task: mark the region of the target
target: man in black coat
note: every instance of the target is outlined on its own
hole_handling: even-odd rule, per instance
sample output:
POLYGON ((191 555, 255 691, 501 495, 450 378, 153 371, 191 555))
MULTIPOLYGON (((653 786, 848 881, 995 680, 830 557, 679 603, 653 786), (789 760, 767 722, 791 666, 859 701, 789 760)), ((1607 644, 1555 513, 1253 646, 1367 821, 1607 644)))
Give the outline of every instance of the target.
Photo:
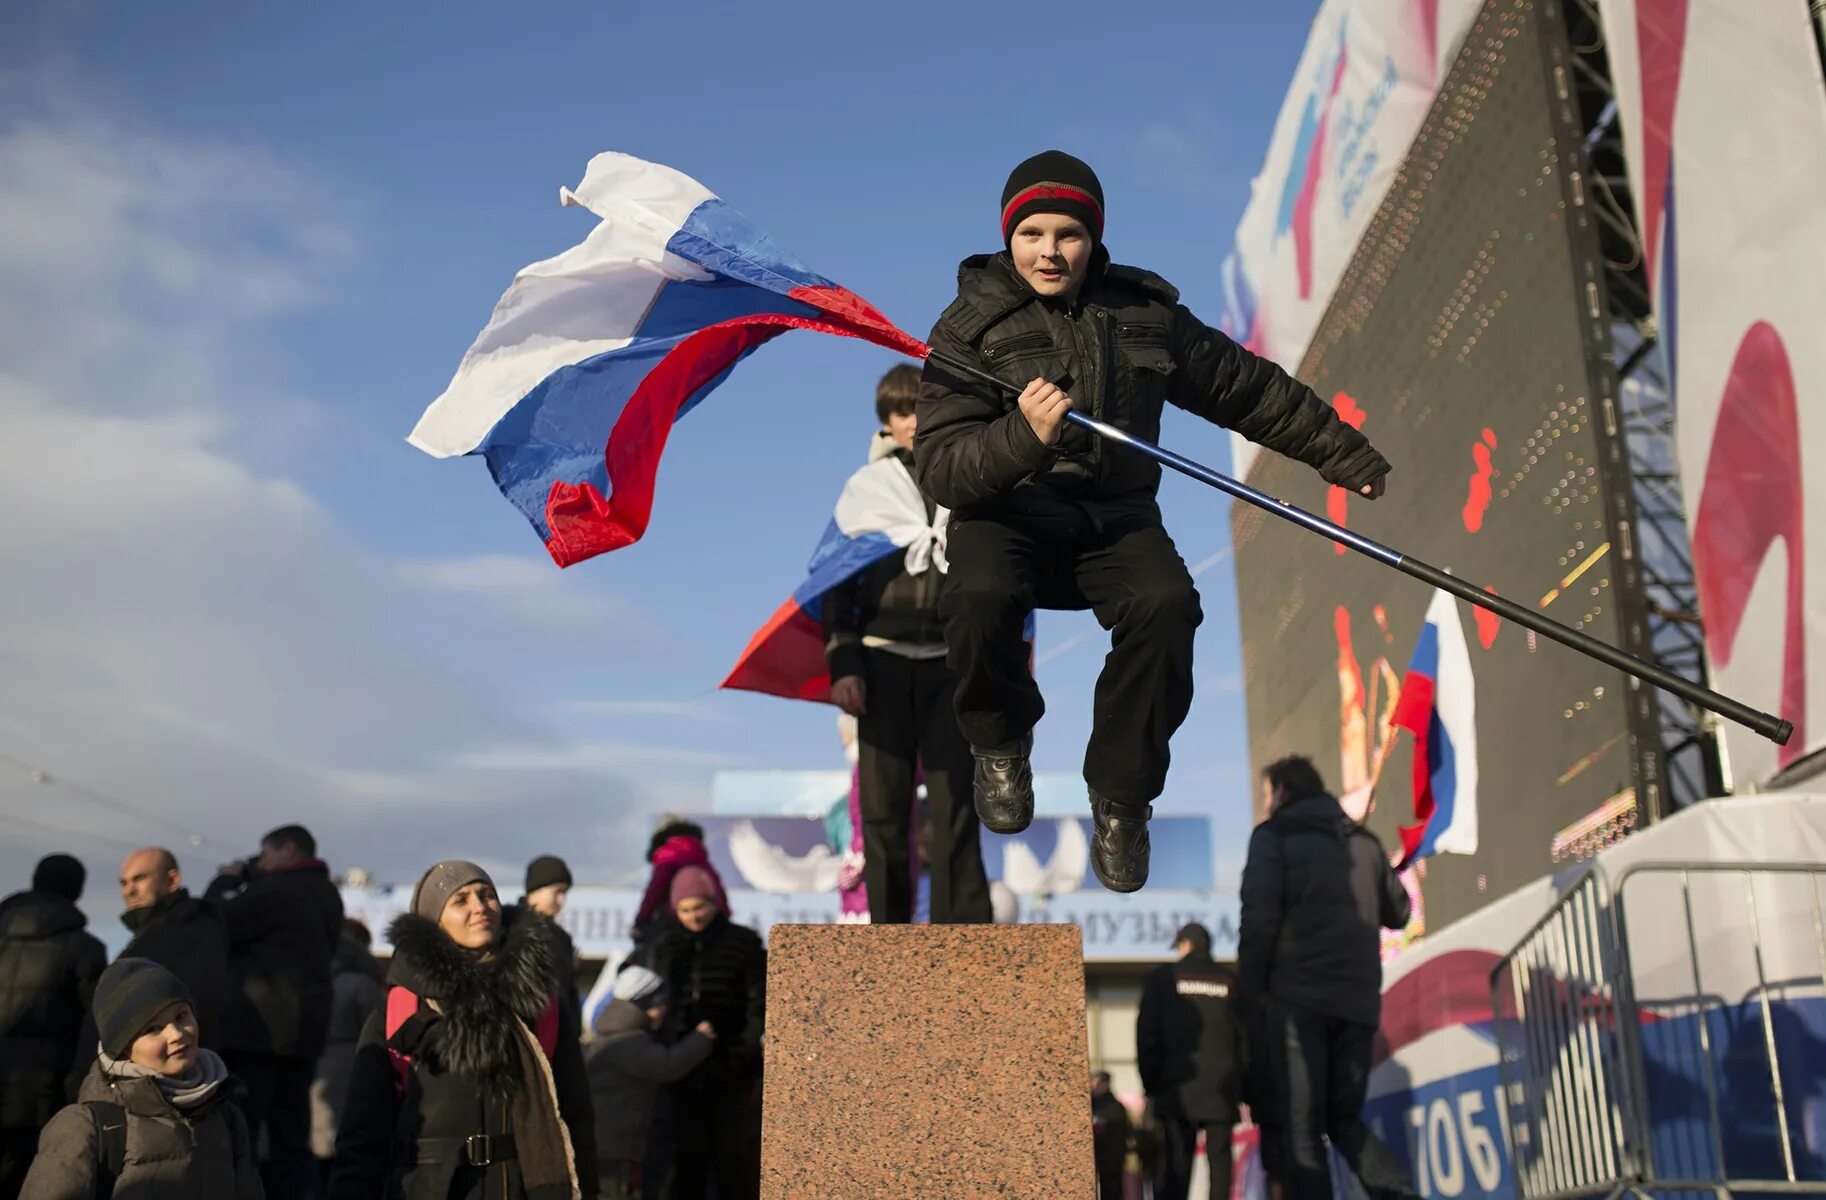
POLYGON ((31 890, 9 896, 0 906, 0 1200, 16 1198, 34 1156, 40 1131, 75 1094, 68 1087, 74 1064, 83 1056, 93 1061, 95 1044, 81 1045, 81 1029, 90 1016, 95 986, 106 964, 105 947, 85 930, 86 918, 76 907, 87 875, 80 862, 68 855, 52 854, 37 864, 31 890))
POLYGON ((1371 1198, 1414 1195, 1413 1184, 1392 1153, 1361 1121, 1381 1000, 1380 928, 1402 928, 1410 917, 1410 901, 1376 837, 1346 815, 1309 759, 1292 755, 1267 766, 1262 783, 1271 815, 1252 834, 1241 889, 1239 985, 1252 1054, 1251 1105, 1263 1113, 1264 1136, 1276 1142, 1267 1158, 1283 1176, 1291 1200, 1331 1200, 1332 1188, 1325 1138, 1343 1156, 1371 1198))
POLYGON ((222 1056, 248 1089, 241 1106, 255 1135, 264 1127, 269 1152, 263 1174, 268 1200, 290 1200, 313 1195, 320 1179, 310 1145, 310 1088, 325 1041, 332 1000, 332 960, 343 922, 343 904, 308 830, 292 824, 267 834, 256 858, 226 866, 205 894, 220 910, 228 931, 231 974, 236 992, 223 1023, 222 1056))
POLYGON ((193 998, 203 1047, 216 1048, 221 1044, 222 1022, 234 989, 228 963, 228 936, 226 926, 214 903, 192 896, 184 886, 178 862, 168 849, 146 847, 126 857, 121 867, 120 886, 126 910, 120 919, 133 936, 120 957, 150 959, 164 966, 183 983, 193 998))
POLYGON ((1151 802, 1164 788, 1171 738, 1191 703, 1193 634, 1202 619, 1197 591, 1162 522, 1156 497, 1161 467, 1135 450, 1108 444, 1064 421, 1073 407, 1148 441, 1158 439, 1163 408, 1168 402, 1314 467, 1327 481, 1373 498, 1382 492, 1389 463, 1313 391, 1196 319, 1168 282, 1147 271, 1113 264, 1102 243, 1104 216, 1101 184, 1086 163, 1052 150, 1016 166, 1002 194, 1002 252, 963 261, 957 296, 932 333, 917 416, 916 477, 924 492, 953 511, 948 534, 949 571, 942 603, 960 727, 976 755, 974 790, 978 814, 993 832, 1018 832, 1032 820, 1031 732, 1044 710, 1021 631, 1034 607, 1091 608, 1113 639, 1095 694, 1095 719, 1084 762, 1095 825, 1091 862, 1106 888, 1129 893, 1146 883, 1151 802), (956 359, 1012 385, 1020 398, 945 366, 940 357, 956 359))
POLYGON ((1150 974, 1142 994, 1137 1021, 1137 1063, 1161 1133, 1162 1147, 1154 1194, 1158 1200, 1186 1200, 1197 1138, 1203 1129, 1213 1197, 1228 1196, 1232 1172, 1232 1132, 1238 1116, 1242 1063, 1238 1026, 1232 1009, 1233 973, 1212 959, 1210 932, 1195 922, 1181 929, 1173 945, 1179 961, 1162 965, 1150 974))

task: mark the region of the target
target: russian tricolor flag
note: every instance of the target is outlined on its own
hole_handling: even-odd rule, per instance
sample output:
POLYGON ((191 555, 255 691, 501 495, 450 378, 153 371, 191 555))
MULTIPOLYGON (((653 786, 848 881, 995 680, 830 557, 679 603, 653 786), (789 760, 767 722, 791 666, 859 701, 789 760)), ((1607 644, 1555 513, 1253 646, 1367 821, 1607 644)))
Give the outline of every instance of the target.
POLYGON ((869 464, 850 478, 839 498, 833 516, 812 555, 805 579, 749 642, 722 687, 821 702, 830 700, 830 683, 820 616, 821 599, 830 588, 893 553, 903 553, 907 572, 916 576, 928 570, 946 570, 945 535, 949 513, 941 507, 928 523, 922 494, 901 460, 889 455, 869 464))
POLYGON ((1392 724, 1414 733, 1413 780, 1416 825, 1400 828, 1405 864, 1436 853, 1474 853, 1478 848, 1477 807, 1478 782, 1475 687, 1468 647, 1453 596, 1436 590, 1407 671, 1392 724))
POLYGON ((920 359, 928 347, 901 331, 862 299, 802 266, 695 180, 664 166, 615 152, 595 156, 576 190, 561 189, 561 201, 593 212, 601 221, 578 246, 520 271, 461 362, 448 388, 429 406, 408 440, 434 457, 482 454, 500 491, 529 519, 560 567, 630 544, 643 536, 650 517, 658 465, 673 423, 721 383, 735 364, 766 341, 793 327, 858 337, 920 359))

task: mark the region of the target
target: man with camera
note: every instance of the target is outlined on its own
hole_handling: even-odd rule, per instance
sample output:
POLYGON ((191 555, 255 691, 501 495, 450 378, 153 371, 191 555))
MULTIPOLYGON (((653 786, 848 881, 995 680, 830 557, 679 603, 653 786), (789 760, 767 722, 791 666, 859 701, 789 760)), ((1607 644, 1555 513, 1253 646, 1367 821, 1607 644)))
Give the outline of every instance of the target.
POLYGON ((310 1088, 325 1041, 332 996, 332 960, 345 913, 325 863, 316 857, 316 841, 304 827, 290 824, 265 835, 256 857, 224 866, 206 895, 219 909, 228 930, 230 971, 236 988, 219 1039, 226 1064, 248 1089, 241 1106, 256 1140, 264 1127, 268 1157, 262 1174, 269 1200, 294 1200, 314 1194, 319 1172, 310 1147, 310 1088))

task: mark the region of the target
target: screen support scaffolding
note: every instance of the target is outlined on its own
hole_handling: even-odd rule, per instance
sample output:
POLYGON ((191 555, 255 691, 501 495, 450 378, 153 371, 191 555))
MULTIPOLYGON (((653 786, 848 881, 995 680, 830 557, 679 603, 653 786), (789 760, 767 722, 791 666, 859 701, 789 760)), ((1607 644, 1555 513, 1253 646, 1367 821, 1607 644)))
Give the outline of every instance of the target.
MULTIPOLYGON (((1668 388, 1667 347, 1659 340, 1609 62, 1599 0, 1569 0, 1562 10, 1568 27, 1570 89, 1584 135, 1582 150, 1593 199, 1603 263, 1602 284, 1609 316, 1635 523, 1640 586, 1645 600, 1649 656, 1663 668, 1702 686, 1710 686, 1689 530, 1684 509, 1674 425, 1675 401, 1668 388)), ((1716 716, 1666 691, 1655 693, 1663 760, 1664 812, 1646 814, 1652 819, 1730 790, 1716 716)))

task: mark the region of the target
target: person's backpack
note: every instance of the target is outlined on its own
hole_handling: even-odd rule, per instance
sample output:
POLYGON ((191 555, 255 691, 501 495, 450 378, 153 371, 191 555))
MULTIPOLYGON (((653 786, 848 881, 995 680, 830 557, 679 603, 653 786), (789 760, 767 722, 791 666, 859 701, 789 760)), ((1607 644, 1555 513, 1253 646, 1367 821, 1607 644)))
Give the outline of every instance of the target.
POLYGON ((118 1104, 107 1101, 91 1101, 85 1103, 96 1133, 97 1168, 95 1194, 99 1198, 110 1197, 124 1167, 127 1136, 125 1110, 118 1104))
MULTIPOLYGON (((420 997, 404 987, 394 986, 388 989, 384 1030, 394 1074, 396 1098, 404 1095, 410 1078, 411 1056, 394 1046, 394 1037, 407 1023, 418 1016, 420 997)), ((560 998, 554 994, 535 1022, 533 1028, 534 1035, 548 1062, 552 1061, 558 1044, 560 998)))

